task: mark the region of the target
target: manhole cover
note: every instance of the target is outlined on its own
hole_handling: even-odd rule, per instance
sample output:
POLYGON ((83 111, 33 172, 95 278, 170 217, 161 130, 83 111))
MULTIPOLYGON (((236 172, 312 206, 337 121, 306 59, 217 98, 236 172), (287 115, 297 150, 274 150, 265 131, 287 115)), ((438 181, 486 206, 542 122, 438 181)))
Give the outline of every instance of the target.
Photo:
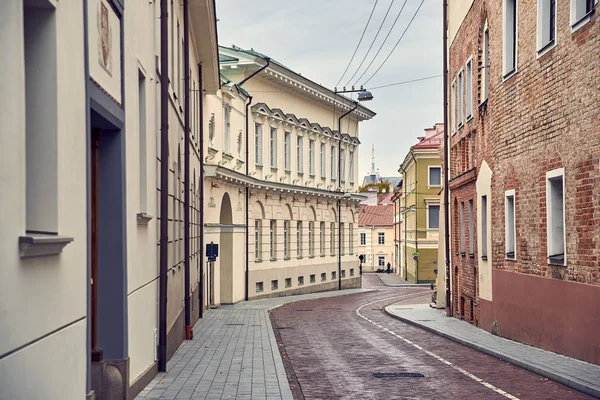
POLYGON ((391 373, 386 372, 382 373, 373 373, 374 378, 417 378, 424 377, 424 375, 420 373, 403 372, 395 373, 391 373))
POLYGON ((229 324, 224 324, 227 326, 243 326, 246 324, 234 324, 236 323, 232 324, 231 323, 229 324))

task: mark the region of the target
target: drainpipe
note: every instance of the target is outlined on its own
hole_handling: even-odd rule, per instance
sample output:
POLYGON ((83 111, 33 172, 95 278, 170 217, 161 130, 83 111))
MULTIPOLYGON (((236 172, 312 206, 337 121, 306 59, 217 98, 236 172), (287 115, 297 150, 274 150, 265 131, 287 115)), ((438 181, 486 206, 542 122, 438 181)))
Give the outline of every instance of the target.
POLYGON ((404 255, 404 274, 403 274, 405 281, 408 281, 407 276, 407 253, 406 249, 407 233, 407 222, 406 213, 407 209, 406 202, 407 204, 406 197, 407 194, 406 189, 407 189, 406 184, 406 171, 401 165, 398 172, 402 171, 403 187, 403 192, 404 204, 402 208, 403 217, 402 221, 404 226, 404 239, 403 243, 404 247, 403 251, 404 255))
POLYGON ((445 257, 446 291, 446 316, 452 316, 450 285, 450 260, 449 215, 449 150, 448 119, 448 63, 447 44, 448 40, 447 35, 447 16, 448 0, 444 0, 443 5, 443 81, 444 87, 443 92, 444 112, 443 116, 444 120, 444 207, 444 231, 445 257))
POLYGON ((168 226, 168 176, 169 170, 168 166, 169 146, 168 138, 169 128, 169 114, 168 109, 169 103, 168 40, 168 0, 161 0, 161 9, 160 34, 161 46, 160 50, 161 64, 160 72, 161 126, 161 142, 160 185, 161 189, 160 196, 160 248, 159 271, 159 336, 158 367, 160 372, 167 372, 167 298, 168 226))
POLYGON ((189 0, 183 0, 184 26, 184 123, 184 222, 184 278, 185 296, 184 300, 185 316, 185 328, 186 340, 193 340, 193 327, 191 326, 190 287, 190 186, 190 105, 189 92, 190 92, 189 71, 189 0))
POLYGON ((341 266, 342 262, 341 257, 342 241, 343 239, 341 229, 342 220, 341 215, 341 193, 343 193, 341 178, 341 174, 342 168, 341 164, 342 160, 341 157, 342 131, 341 120, 346 116, 352 113, 358 106, 358 102, 354 102, 354 107, 342 115, 338 119, 338 131, 340 135, 338 153, 338 174, 337 178, 339 186, 340 198, 339 196, 337 201, 338 217, 338 290, 342 290, 341 271, 341 266))
POLYGON ((199 283, 199 288, 198 292, 199 300, 199 318, 203 318, 204 304, 204 134, 203 101, 203 86, 202 65, 198 63, 198 87, 199 107, 198 111, 199 115, 199 146, 200 160, 199 183, 199 187, 200 191, 199 196, 199 205, 200 209, 199 216, 199 226, 200 230, 199 235, 199 256, 200 260, 199 283))
MULTIPOLYGON (((418 253, 418 208, 419 210, 418 203, 418 163, 411 149, 410 154, 415 164, 415 182, 414 186, 415 196, 415 248, 417 255, 418 253)), ((416 283, 418 284, 419 278, 418 280, 419 274, 419 255, 417 256, 415 272, 416 283)))
MULTIPOLYGON (((247 301, 249 297, 249 255, 248 257, 249 246, 249 189, 246 184, 245 191, 245 204, 246 208, 245 213, 245 251, 246 255, 245 260, 245 300, 247 301)), ((249 108, 252 102, 252 96, 249 96, 248 101, 246 104, 245 125, 245 154, 246 164, 245 168, 246 176, 249 176, 249 162, 250 164, 249 155, 249 108)), ((241 87, 246 82, 267 68, 270 64, 270 58, 265 56, 264 60, 266 64, 250 75, 238 83, 237 86, 241 87)))

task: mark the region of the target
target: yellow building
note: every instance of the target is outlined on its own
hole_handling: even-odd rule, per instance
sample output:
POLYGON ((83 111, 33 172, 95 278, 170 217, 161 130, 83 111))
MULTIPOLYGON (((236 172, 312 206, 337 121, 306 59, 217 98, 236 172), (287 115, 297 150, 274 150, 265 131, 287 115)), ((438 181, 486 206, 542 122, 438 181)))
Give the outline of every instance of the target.
POLYGON ((438 150, 443 138, 443 124, 438 123, 432 128, 425 129, 425 136, 418 138, 419 142, 413 145, 400 166, 399 171, 403 176, 403 184, 402 193, 398 198, 402 229, 400 236, 400 277, 410 282, 419 283, 434 281, 436 277, 435 272, 438 268, 438 251, 440 216, 440 195, 442 187, 441 159, 438 150))

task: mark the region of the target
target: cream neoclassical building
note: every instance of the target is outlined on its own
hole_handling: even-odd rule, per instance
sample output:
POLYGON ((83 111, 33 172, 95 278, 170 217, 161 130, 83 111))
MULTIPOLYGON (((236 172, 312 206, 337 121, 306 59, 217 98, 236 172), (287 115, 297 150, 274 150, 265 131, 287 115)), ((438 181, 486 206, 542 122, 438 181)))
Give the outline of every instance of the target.
POLYGON ((216 262, 206 265, 205 272, 208 305, 237 302, 245 299, 295 294, 356 286, 360 285, 357 251, 357 202, 361 196, 353 195, 357 188, 358 122, 372 118, 376 113, 315 83, 261 54, 236 48, 219 47, 222 88, 218 94, 205 96, 207 129, 205 133, 204 219, 205 229, 204 242, 221 245, 216 262), (342 123, 342 133, 337 130, 338 118, 348 112, 342 123))

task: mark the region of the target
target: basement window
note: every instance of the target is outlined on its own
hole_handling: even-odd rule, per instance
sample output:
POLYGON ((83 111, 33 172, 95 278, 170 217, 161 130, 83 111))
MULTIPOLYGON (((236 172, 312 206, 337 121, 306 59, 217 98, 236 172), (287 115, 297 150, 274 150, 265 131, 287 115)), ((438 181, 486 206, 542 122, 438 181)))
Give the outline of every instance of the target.
POLYGON ((354 276, 354 268, 351 268, 350 271, 350 275, 351 277, 354 276))
POLYGON ((299 276, 298 279, 298 286, 300 286, 304 285, 304 276, 299 276))
POLYGON ((335 271, 334 270, 331 274, 331 279, 334 280, 336 279, 337 275, 335 271))
POLYGON ((316 281, 316 276, 315 274, 311 274, 310 277, 310 283, 315 283, 316 281))
POLYGON ((547 236, 548 264, 566 265, 565 245, 566 239, 564 226, 565 214, 564 191, 564 169, 560 168, 546 173, 546 181, 547 236))
POLYGON ((257 282, 256 285, 256 292, 263 292, 264 289, 263 282, 257 282))
POLYGON ((321 279, 322 283, 324 281, 326 281, 326 273, 321 273, 321 279))
POLYGON ((292 286, 291 282, 291 278, 286 278, 285 281, 285 287, 288 288, 292 286))
POLYGON ((277 290, 278 288, 278 280, 272 280, 271 283, 271 290, 277 290))

